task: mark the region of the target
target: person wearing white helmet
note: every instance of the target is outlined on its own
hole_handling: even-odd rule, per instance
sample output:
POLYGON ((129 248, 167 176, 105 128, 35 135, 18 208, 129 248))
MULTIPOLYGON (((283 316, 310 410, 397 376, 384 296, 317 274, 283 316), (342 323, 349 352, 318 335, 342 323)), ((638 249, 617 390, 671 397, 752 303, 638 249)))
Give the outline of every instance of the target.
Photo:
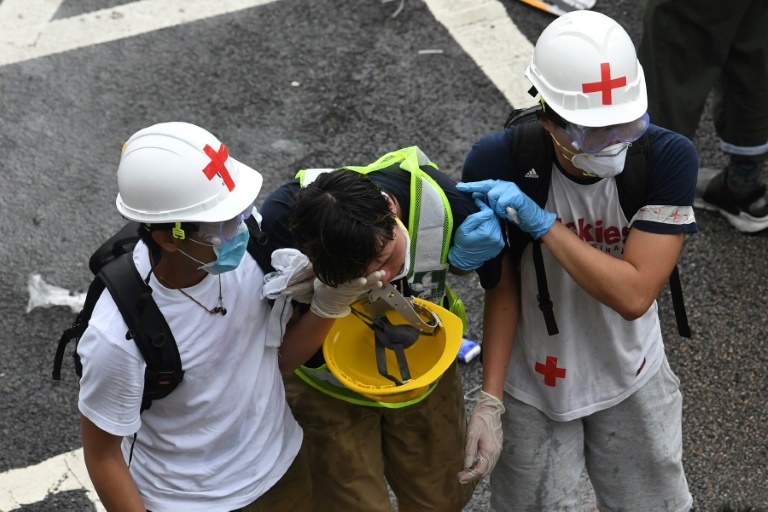
POLYGON ((655 299, 678 262, 686 234, 697 231, 692 207, 698 159, 690 140, 649 123, 644 75, 628 33, 611 18, 592 11, 576 11, 558 18, 541 33, 526 74, 540 97, 541 108, 530 124, 540 135, 520 144, 516 136, 524 127, 513 125, 477 141, 467 156, 459 189, 485 200, 499 217, 507 221, 508 248, 477 270, 485 293, 483 348, 483 387, 470 420, 465 467, 458 477, 465 482, 491 474, 491 510, 580 511, 579 478, 585 466, 595 490, 599 510, 688 510, 693 506, 682 463, 682 398, 678 381, 666 359, 655 299), (641 201, 630 209, 624 184, 642 182, 629 193, 641 201), (523 153, 535 152, 537 165, 523 167, 523 153), (544 184, 535 200, 520 189, 533 190, 532 184, 544 184))
POLYGON ((311 503, 311 483, 305 460, 300 454, 302 432, 286 404, 281 374, 291 371, 317 350, 338 313, 363 292, 377 285, 376 277, 343 284, 335 289, 319 285, 314 294, 312 311, 287 328, 283 341, 267 340, 268 303, 261 296, 264 274, 251 256, 245 256, 250 234, 244 220, 257 213, 253 206, 262 184, 261 174, 231 157, 226 146, 208 131, 189 123, 173 122, 153 125, 134 134, 124 145, 118 168, 117 210, 127 219, 141 223, 143 237, 131 253, 136 269, 153 291, 152 296, 176 340, 184 374, 177 388, 142 412, 145 361, 135 343, 126 339, 127 327, 110 293, 102 293, 77 348, 84 369, 80 383, 79 405, 85 463, 96 490, 106 510, 147 510, 222 511, 241 510, 306 511, 311 503))

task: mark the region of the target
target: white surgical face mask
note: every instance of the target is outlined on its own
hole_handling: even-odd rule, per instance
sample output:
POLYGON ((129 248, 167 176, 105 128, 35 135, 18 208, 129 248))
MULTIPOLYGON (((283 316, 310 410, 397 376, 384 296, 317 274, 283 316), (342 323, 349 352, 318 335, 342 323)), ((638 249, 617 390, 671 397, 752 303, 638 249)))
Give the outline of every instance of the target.
POLYGON ((405 225, 401 222, 399 218, 396 218, 397 225, 401 232, 401 236, 403 236, 406 244, 405 249, 405 257, 403 266, 401 271, 398 275, 391 279, 393 281, 404 277, 408 275, 411 266, 410 251, 410 237, 405 225))
POLYGON ((627 153, 630 143, 624 142, 605 147, 602 151, 592 154, 582 153, 573 155, 571 161, 575 167, 589 174, 602 178, 609 178, 618 175, 623 171, 626 159, 627 153))

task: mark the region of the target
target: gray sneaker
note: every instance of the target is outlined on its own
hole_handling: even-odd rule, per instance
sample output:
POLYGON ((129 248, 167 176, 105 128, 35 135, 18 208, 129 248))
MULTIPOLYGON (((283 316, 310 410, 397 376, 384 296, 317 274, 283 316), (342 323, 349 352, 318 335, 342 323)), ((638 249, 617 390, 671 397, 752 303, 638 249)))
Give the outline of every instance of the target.
POLYGON ((725 171, 718 171, 708 168, 701 168, 699 171, 694 202, 694 207, 717 211, 733 226, 739 231, 747 233, 755 233, 768 228, 768 196, 765 185, 759 185, 744 198, 737 198, 730 191, 726 185, 726 176, 725 171))

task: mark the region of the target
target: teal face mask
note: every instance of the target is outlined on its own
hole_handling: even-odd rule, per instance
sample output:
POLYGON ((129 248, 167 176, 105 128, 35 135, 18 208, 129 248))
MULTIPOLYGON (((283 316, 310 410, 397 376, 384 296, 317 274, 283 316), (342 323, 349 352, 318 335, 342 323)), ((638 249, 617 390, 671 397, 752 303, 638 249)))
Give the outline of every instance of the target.
POLYGON ((189 258, 201 264, 199 268, 213 275, 217 275, 234 270, 238 267, 246 251, 249 238, 249 232, 245 223, 241 223, 237 230, 236 234, 230 241, 219 244, 204 244, 191 238, 188 239, 199 244, 212 246, 217 257, 212 262, 204 263, 192 257, 179 249, 180 252, 189 258))

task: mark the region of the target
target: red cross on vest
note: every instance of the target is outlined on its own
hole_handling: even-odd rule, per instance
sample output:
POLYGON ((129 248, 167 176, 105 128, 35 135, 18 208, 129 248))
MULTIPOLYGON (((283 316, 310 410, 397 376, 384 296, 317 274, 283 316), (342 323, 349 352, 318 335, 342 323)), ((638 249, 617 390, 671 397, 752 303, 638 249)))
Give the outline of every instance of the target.
POLYGON ((544 383, 548 386, 556 387, 556 378, 565 378, 566 374, 566 369, 557 367, 557 357, 547 356, 546 359, 546 364, 536 362, 535 367, 536 372, 544 375, 544 383))
POLYGON ((600 63, 601 75, 601 80, 598 82, 582 83, 582 89, 584 93, 602 92, 602 105, 612 105, 612 89, 626 86, 627 81, 626 76, 615 78, 610 78, 610 63, 600 63))
POLYGON ((204 146, 204 151, 212 161, 203 169, 203 172, 208 179, 212 180, 215 175, 219 174, 230 192, 235 188, 235 184, 226 167, 225 163, 228 158, 228 152, 225 145, 221 144, 219 151, 217 152, 209 145, 204 146))

